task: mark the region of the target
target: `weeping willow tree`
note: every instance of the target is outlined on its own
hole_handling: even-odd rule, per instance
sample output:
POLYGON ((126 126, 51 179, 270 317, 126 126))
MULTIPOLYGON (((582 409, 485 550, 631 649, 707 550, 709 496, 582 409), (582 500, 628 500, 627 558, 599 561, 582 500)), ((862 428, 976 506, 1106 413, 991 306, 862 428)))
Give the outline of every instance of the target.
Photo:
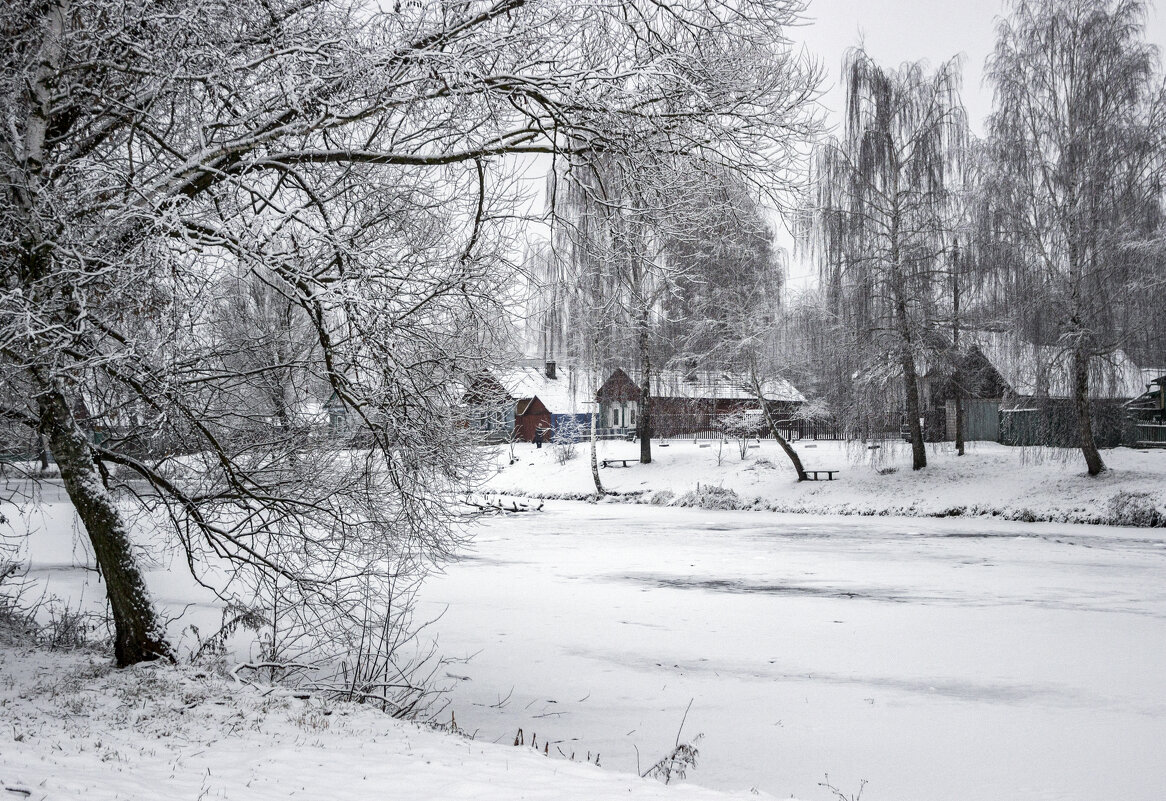
POLYGON ((703 260, 688 257, 700 244, 714 239, 714 222, 723 223, 728 217, 716 182, 711 177, 718 167, 667 154, 640 153, 632 157, 592 156, 574 161, 563 173, 562 189, 556 192, 555 219, 566 240, 573 265, 577 308, 587 310, 588 322, 574 331, 578 349, 596 363, 632 363, 640 391, 635 426, 640 445, 640 462, 651 463, 652 410, 652 379, 668 349, 664 345, 682 312, 678 299, 699 282, 703 260))
POLYGON ((968 137, 966 115, 959 96, 959 60, 948 61, 930 74, 921 63, 908 63, 893 71, 878 65, 862 48, 849 52, 843 68, 847 92, 843 132, 819 148, 813 166, 814 191, 803 235, 818 266, 830 311, 838 322, 840 341, 839 358, 855 358, 854 374, 874 385, 901 373, 906 415, 913 447, 913 469, 926 467, 917 364, 928 343, 946 267, 945 249, 950 245, 953 192, 968 137))
POLYGON ((989 124, 992 165, 988 215, 980 238, 996 244, 981 268, 993 279, 1002 313, 1037 345, 1053 345, 1067 357, 1078 442, 1091 476, 1106 470, 1094 437, 1090 395, 1098 365, 1119 346, 1132 344, 1144 320, 1161 320, 1161 310, 1143 302, 1162 257, 1154 235, 1160 228, 1160 122, 1154 112, 1161 109, 1156 87, 1157 51, 1143 40, 1147 4, 1138 0, 1014 0, 1009 15, 998 23, 996 48, 988 63, 988 76, 995 87, 995 108, 989 124))

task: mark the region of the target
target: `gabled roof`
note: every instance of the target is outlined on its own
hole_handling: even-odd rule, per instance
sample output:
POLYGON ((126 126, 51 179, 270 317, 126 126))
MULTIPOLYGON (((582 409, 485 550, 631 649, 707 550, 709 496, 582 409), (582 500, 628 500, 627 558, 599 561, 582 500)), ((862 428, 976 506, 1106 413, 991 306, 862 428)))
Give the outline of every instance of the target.
POLYGON ((494 377, 514 400, 528 400, 537 397, 551 414, 570 414, 579 411, 578 407, 576 387, 569 371, 562 369, 554 380, 547 377, 542 367, 514 367, 494 373, 494 377))
MULTIPOLYGON (((978 331, 969 333, 968 339, 976 344, 1015 393, 1022 396, 1045 396, 1053 398, 1072 398, 1072 356, 1065 348, 1030 343, 1010 333, 978 331)), ((1111 353, 1093 358, 1090 363, 1090 394, 1092 398, 1109 399, 1137 397, 1144 392, 1146 383, 1140 370, 1123 350, 1115 349, 1111 353)))
POLYGON ((1143 385, 1148 386, 1152 384, 1166 385, 1166 367, 1148 368, 1143 367, 1140 372, 1143 385))
MULTIPOLYGON (((653 378, 653 392, 656 397, 701 400, 755 400, 751 379, 746 374, 721 371, 687 371, 667 370, 657 373, 653 378)), ((804 402, 805 398, 792 384, 783 378, 775 377, 762 382, 761 389, 765 399, 773 401, 804 402)))

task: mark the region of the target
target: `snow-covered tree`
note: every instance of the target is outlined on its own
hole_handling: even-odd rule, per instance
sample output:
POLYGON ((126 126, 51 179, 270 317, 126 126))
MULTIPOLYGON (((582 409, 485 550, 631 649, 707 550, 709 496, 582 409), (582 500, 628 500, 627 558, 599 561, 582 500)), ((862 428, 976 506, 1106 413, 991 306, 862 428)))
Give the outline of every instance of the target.
POLYGON ((769 157, 756 134, 778 112, 773 86, 795 74, 781 32, 796 10, 794 2, 477 0, 388 5, 358 0, 39 0, 2 7, 0 166, 5 178, 0 216, 0 382, 19 393, 4 395, 3 416, 45 434, 106 582, 119 666, 172 655, 131 542, 134 509, 173 533, 202 577, 205 556, 227 561, 237 575, 278 578, 303 630, 330 631, 342 647, 346 632, 380 630, 390 645, 396 612, 368 603, 457 544, 447 500, 477 463, 454 413, 463 379, 488 359, 509 284, 513 205, 508 189, 509 154, 608 153, 646 145, 661 152, 706 153, 738 166, 769 157), (362 432, 362 448, 271 421, 243 431, 234 421, 251 390, 278 391, 291 375, 297 392, 319 385, 323 400, 362 432), (239 332, 222 323, 229 277, 265 283, 290 314, 284 331, 239 332), (113 418, 102 397, 133 414, 115 415, 143 447, 127 450, 91 435, 92 420, 113 418))
POLYGON ((998 24, 996 49, 988 61, 988 76, 995 88, 995 107, 989 123, 991 165, 981 237, 984 249, 981 266, 995 290, 1001 315, 1039 344, 1054 344, 1070 359, 1077 438, 1091 476, 1106 469, 1094 439, 1090 401, 1091 367, 1125 343, 1137 340, 1136 329, 1147 324, 1161 328, 1159 283, 1163 253, 1159 243, 1162 160, 1162 110, 1155 49, 1145 41, 1146 4, 1140 0, 1015 0, 998 24))
POLYGON ((950 246, 952 188, 968 139, 966 116, 959 98, 959 63, 953 59, 929 74, 922 64, 908 63, 893 71, 876 63, 864 50, 850 52, 843 71, 847 90, 844 132, 819 150, 814 167, 814 186, 805 234, 817 263, 830 312, 837 319, 846 350, 858 358, 855 367, 872 376, 900 375, 913 450, 913 469, 926 466, 917 368, 932 322, 944 268, 944 254, 950 246))

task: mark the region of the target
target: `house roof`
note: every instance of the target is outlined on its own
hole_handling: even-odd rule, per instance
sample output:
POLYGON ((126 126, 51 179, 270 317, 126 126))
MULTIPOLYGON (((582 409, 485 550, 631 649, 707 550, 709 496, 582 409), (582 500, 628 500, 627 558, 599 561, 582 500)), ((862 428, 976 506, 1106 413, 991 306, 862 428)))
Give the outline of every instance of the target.
MULTIPOLYGON (((1009 332, 969 332, 969 339, 976 344, 1016 394, 1023 396, 1047 396, 1053 398, 1067 398, 1072 396, 1072 356, 1064 348, 1027 342, 1009 332)), ((1142 372, 1123 350, 1115 349, 1111 353, 1093 358, 1090 363, 1090 394, 1092 398, 1106 399, 1129 398, 1141 395, 1148 380, 1143 377, 1142 372)))
MULTIPOLYGON (((698 371, 694 372, 668 370, 659 372, 654 376, 653 392, 656 397, 710 400, 751 400, 755 398, 750 378, 746 374, 717 371, 698 371)), ((762 393, 767 400, 775 401, 804 402, 805 398, 792 384, 783 378, 777 377, 762 381, 762 393)))
POLYGON ((577 387, 569 371, 561 370, 555 379, 548 378, 542 367, 517 367, 506 370, 495 372, 494 376, 499 383, 514 400, 527 400, 537 397, 551 414, 569 414, 578 412, 577 387))
POLYGON ((1149 368, 1143 367, 1140 372, 1143 385, 1147 387, 1152 384, 1166 385, 1166 367, 1153 367, 1149 368))

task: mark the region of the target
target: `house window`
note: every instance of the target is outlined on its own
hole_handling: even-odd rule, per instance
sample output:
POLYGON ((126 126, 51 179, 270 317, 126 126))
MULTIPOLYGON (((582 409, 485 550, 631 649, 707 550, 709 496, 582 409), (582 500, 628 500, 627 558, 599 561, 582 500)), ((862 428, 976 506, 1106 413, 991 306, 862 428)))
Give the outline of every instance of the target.
POLYGON ((629 410, 628 425, 633 427, 636 423, 636 410, 633 405, 629 410))
POLYGON ((620 411, 619 407, 613 407, 611 411, 611 423, 612 427, 620 427, 620 411))

